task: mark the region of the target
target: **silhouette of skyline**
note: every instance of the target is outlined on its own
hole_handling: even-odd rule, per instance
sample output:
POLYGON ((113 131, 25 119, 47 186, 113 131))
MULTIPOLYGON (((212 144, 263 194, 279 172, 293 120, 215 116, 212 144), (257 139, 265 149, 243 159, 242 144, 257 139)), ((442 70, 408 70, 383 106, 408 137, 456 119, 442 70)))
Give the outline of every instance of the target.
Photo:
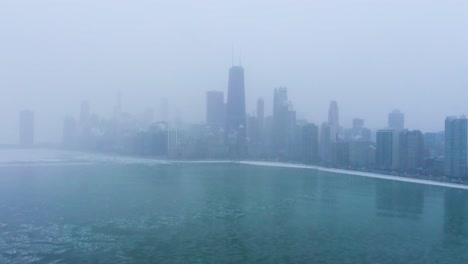
MULTIPOLYGON (((158 117, 160 98, 168 98, 171 120, 178 110, 181 119, 193 124, 204 121, 204 95, 207 90, 224 90, 226 79, 225 69, 231 65, 231 50, 233 43, 237 53, 242 49, 242 65, 249 70, 246 80, 246 113, 255 113, 256 99, 263 96, 267 106, 273 102, 271 89, 280 86, 287 86, 298 116, 319 124, 326 119, 329 100, 336 100, 340 105, 340 125, 349 127, 353 118, 360 117, 366 120, 367 128, 376 129, 386 126, 386 115, 395 108, 405 113, 406 128, 418 128, 425 132, 443 131, 444 124, 433 120, 442 120, 447 116, 468 113, 464 92, 468 86, 466 70, 468 38, 465 33, 468 20, 466 7, 454 1, 434 2, 411 2, 400 0, 384 3, 362 0, 352 5, 346 0, 295 3, 260 1, 253 3, 245 1, 223 2, 212 4, 189 1, 182 5, 175 2, 125 2, 84 0, 71 4, 59 1, 46 0, 26 5, 21 1, 9 1, 0 3, 0 30, 4 40, 0 45, 2 57, 0 64, 0 119, 6 130, 0 134, 0 142, 8 143, 17 142, 16 128, 18 111, 31 108, 36 114, 37 142, 52 141, 61 136, 61 120, 68 115, 75 115, 80 100, 88 100, 97 115, 106 116, 114 109, 116 92, 121 90, 123 111, 137 114, 148 108, 154 108, 158 117)), ((271 107, 265 107, 266 116, 272 113, 271 107)))

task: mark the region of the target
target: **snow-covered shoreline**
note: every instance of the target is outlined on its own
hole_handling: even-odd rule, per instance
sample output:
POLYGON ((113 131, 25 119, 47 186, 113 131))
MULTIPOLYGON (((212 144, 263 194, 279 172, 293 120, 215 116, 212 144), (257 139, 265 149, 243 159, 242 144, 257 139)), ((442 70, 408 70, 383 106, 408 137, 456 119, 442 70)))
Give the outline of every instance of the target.
POLYGON ((242 161, 222 160, 180 160, 160 159, 149 157, 141 157, 117 155, 112 155, 80 152, 40 150, 0 150, 0 167, 33 166, 55 166, 78 165, 86 165, 100 163, 140 164, 153 165, 176 164, 240 164, 257 166, 308 169, 347 175, 351 175, 389 180, 453 188, 462 189, 468 189, 468 185, 432 180, 418 179, 409 177, 405 177, 382 174, 371 172, 366 172, 324 167, 313 165, 266 161, 250 161, 246 160, 242 161))
POLYGON ((404 182, 416 183, 428 185, 445 187, 463 189, 468 189, 468 185, 427 180, 396 176, 367 172, 356 171, 341 169, 329 168, 318 166, 309 165, 301 164, 295 164, 276 162, 252 161, 240 161, 236 163, 248 165, 258 166, 277 167, 289 168, 312 169, 327 172, 342 174, 352 175, 364 177, 368 177, 382 179, 399 181, 404 182))

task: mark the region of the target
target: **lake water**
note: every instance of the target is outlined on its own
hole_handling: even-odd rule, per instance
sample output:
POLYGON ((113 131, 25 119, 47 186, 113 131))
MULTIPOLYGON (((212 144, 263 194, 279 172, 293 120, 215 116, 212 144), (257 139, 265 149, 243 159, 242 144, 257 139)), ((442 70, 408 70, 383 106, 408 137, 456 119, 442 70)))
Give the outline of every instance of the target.
POLYGON ((308 169, 288 168, 219 163, 168 163, 136 158, 122 158, 51 151, 4 151, 0 152, 0 263, 468 263, 468 190, 339 174, 308 169))

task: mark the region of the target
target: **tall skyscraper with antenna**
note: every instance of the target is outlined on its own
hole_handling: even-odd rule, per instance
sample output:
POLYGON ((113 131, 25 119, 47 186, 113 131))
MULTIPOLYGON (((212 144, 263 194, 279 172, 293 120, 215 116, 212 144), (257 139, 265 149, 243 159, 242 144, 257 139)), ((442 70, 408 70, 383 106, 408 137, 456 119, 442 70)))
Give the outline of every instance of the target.
POLYGON ((228 144, 231 154, 235 153, 240 154, 245 151, 246 145, 246 121, 245 104, 244 69, 240 66, 232 66, 229 71, 228 90, 226 112, 226 143, 228 144))

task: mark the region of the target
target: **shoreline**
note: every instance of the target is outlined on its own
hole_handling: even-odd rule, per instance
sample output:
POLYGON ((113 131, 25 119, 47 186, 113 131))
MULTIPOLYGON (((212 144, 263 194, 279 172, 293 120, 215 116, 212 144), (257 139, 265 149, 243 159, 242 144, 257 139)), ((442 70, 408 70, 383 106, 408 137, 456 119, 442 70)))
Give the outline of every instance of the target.
MULTIPOLYGON (((326 172, 382 179, 387 180, 394 180, 404 182, 461 189, 468 190, 468 184, 451 182, 434 179, 421 179, 417 178, 412 175, 404 176, 392 175, 375 172, 358 171, 347 169, 333 168, 316 165, 271 161, 239 160, 185 160, 176 160, 160 157, 141 157, 129 155, 125 155, 87 152, 78 151, 58 150, 67 153, 74 153, 80 157, 76 160, 67 162, 47 159, 28 159, 12 160, 4 162, 0 162, 0 167, 19 166, 41 166, 72 165, 82 165, 101 162, 106 163, 124 163, 129 164, 133 163, 148 164, 218 164, 224 163, 249 165, 254 166, 292 168, 305 169, 311 169, 326 172), (96 158, 99 160, 92 160, 96 158)), ((51 149, 42 149, 39 151, 48 151, 51 149)), ((38 149, 33 149, 37 151, 38 149)))
POLYGON ((350 175, 388 180, 392 180, 404 182, 415 183, 427 185, 437 186, 453 188, 462 189, 468 190, 468 185, 462 184, 445 182, 433 180, 418 179, 410 176, 406 177, 389 175, 370 172, 365 172, 342 169, 330 168, 319 166, 313 165, 299 164, 276 162, 254 161, 241 161, 237 162, 232 162, 247 165, 257 166, 274 167, 291 168, 308 169, 319 170, 317 171, 327 172, 350 175))

